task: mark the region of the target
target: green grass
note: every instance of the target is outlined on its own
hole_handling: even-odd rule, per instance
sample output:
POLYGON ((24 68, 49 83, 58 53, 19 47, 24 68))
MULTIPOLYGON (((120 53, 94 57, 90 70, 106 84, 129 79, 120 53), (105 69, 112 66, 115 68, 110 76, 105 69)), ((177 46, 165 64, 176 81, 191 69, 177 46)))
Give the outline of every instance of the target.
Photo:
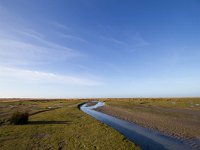
MULTIPOLYGON (((30 149, 43 149, 41 150, 49 149, 47 150, 66 149, 68 150, 73 149, 86 149, 90 150, 95 149, 115 149, 119 150, 136 149, 140 149, 121 135, 113 129, 104 124, 99 122, 77 109, 77 105, 83 101, 26 101, 24 102, 12 102, 5 104, 0 103, 0 106, 18 105, 20 104, 24 109, 31 108, 33 112, 37 107, 37 110, 45 109, 48 107, 58 105, 62 105, 62 108, 57 109, 44 112, 33 115, 29 117, 29 124, 25 125, 10 125, 6 124, 0 126, 0 150, 12 150, 17 149, 21 150, 30 149)), ((4 107, 4 114, 6 110, 4 107)))
POLYGON ((155 106, 171 108, 184 108, 196 110, 200 110, 200 98, 128 98, 124 99, 122 98, 120 99, 105 99, 105 100, 108 105, 124 107, 128 108, 129 107, 131 108, 133 106, 155 106))

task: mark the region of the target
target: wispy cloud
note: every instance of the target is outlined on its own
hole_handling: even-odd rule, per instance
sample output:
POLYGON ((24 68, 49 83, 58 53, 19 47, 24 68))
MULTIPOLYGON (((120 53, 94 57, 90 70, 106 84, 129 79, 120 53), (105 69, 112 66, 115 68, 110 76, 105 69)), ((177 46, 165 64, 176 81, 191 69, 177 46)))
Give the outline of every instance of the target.
POLYGON ((116 46, 120 46, 123 50, 127 50, 128 52, 135 51, 138 49, 145 47, 150 45, 149 41, 139 32, 132 31, 131 29, 129 30, 123 30, 113 27, 108 27, 110 26, 104 27, 105 26, 100 26, 102 33, 99 37, 106 42, 107 40, 107 44, 109 41, 109 44, 115 44, 116 46))
POLYGON ((0 77, 2 81, 2 78, 5 82, 5 80, 14 81, 20 81, 29 83, 44 84, 44 83, 51 84, 62 84, 71 85, 90 86, 94 86, 101 85, 102 83, 98 81, 81 77, 64 75, 57 74, 49 72, 44 72, 33 70, 28 70, 15 68, 1 67, 0 68, 0 77))
POLYGON ((72 35, 58 32, 56 32, 56 35, 60 36, 60 37, 69 39, 70 40, 77 40, 81 42, 88 42, 86 40, 79 36, 72 35))
POLYGON ((149 45, 149 42, 144 39, 140 34, 136 34, 134 35, 129 36, 131 35, 127 36, 129 37, 124 37, 123 40, 113 37, 109 36, 101 36, 102 39, 107 41, 110 42, 121 45, 121 46, 132 47, 141 47, 149 45))
POLYGON ((59 61, 68 59, 69 58, 79 57, 83 55, 78 51, 67 47, 48 40, 46 40, 44 35, 33 30, 27 31, 17 30, 13 31, 19 35, 13 34, 10 35, 12 36, 4 35, 0 35, 0 56, 3 58, 0 60, 0 64, 3 60, 5 63, 6 60, 12 62, 12 61, 16 62, 16 60, 23 60, 27 62, 36 61, 50 61, 55 60, 53 61, 59 60, 59 61))
POLYGON ((52 25, 58 28, 66 30, 70 30, 71 28, 66 25, 63 24, 56 21, 54 21, 53 20, 52 25))
POLYGON ((126 45, 128 44, 124 41, 117 39, 113 37, 100 36, 102 37, 101 38, 110 42, 111 42, 122 45, 126 45))
POLYGON ((16 29, 13 29, 13 32, 15 32, 21 35, 27 36, 35 39, 40 40, 45 37, 44 35, 38 32, 36 32, 36 31, 31 29, 21 30, 17 29, 19 30, 16 29))
POLYGON ((133 42, 134 40, 135 46, 139 47, 142 46, 147 46, 151 44, 146 40, 144 38, 141 34, 138 33, 136 34, 132 37, 133 42))
POLYGON ((59 49, 71 51, 76 51, 74 50, 73 50, 65 46, 63 46, 51 41, 49 41, 44 38, 45 36, 40 33, 37 32, 33 30, 24 31, 18 30, 14 30, 16 31, 22 35, 28 36, 31 37, 39 42, 44 45, 49 47, 53 47, 59 50, 59 49))

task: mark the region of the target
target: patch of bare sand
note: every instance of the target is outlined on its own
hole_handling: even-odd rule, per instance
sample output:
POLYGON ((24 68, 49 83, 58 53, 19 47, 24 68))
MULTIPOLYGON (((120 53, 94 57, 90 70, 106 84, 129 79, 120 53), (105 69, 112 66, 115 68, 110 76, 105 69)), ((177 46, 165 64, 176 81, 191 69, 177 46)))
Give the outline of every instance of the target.
POLYGON ((200 138, 200 111, 186 109, 168 108, 153 106, 134 106, 130 109, 123 108, 116 106, 111 106, 107 105, 96 109, 96 110, 110 115, 131 122, 133 122, 144 127, 145 127, 157 130, 163 133, 177 138, 180 139, 180 138, 191 145, 195 146, 200 148, 199 142, 200 138))

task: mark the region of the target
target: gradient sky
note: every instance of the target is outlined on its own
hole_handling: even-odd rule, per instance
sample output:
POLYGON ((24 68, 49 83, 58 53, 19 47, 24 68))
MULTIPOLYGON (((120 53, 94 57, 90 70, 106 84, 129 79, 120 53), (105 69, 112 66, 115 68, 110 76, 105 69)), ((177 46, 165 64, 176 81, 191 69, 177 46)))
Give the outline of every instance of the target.
POLYGON ((0 97, 44 97, 51 98, 92 97, 166 97, 189 96, 200 96, 200 0, 0 0, 0 97))

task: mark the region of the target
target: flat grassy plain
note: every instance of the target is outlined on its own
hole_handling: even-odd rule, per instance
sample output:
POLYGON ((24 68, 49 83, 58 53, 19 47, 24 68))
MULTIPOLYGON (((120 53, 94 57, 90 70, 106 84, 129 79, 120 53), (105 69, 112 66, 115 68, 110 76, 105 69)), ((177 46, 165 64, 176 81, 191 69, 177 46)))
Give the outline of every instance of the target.
POLYGON ((98 149, 119 149, 117 150, 140 149, 136 145, 129 141, 122 135, 115 131, 115 130, 87 115, 77 108, 77 105, 86 101, 84 100, 32 100, 24 101, 22 100, 18 101, 14 101, 0 100, 0 117, 1 121, 0 130, 0 150, 25 150, 29 149, 46 150, 59 150, 63 149, 70 150, 89 149, 87 150, 98 149), (29 118, 29 123, 25 125, 9 125, 9 119, 13 112, 18 110, 28 110, 31 115, 29 118))
POLYGON ((132 99, 126 98, 128 99, 104 99, 107 105, 96 109, 105 113, 137 124, 145 127, 154 129, 159 131, 165 134, 176 137, 176 138, 180 138, 193 145, 200 146, 200 145, 195 142, 195 138, 196 139, 200 140, 200 98, 142 98, 138 98, 132 99))

